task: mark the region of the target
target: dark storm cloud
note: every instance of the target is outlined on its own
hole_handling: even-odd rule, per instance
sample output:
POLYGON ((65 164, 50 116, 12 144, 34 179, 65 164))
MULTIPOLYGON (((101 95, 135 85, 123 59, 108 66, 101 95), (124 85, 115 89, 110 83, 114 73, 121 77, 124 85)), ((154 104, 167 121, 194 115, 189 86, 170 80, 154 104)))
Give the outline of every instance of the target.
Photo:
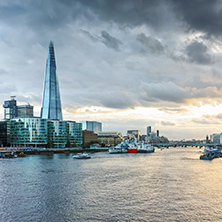
POLYGON ((189 58, 188 59, 189 61, 201 64, 209 64, 213 62, 211 55, 208 53, 208 49, 207 46, 200 42, 196 41, 195 41, 191 43, 191 44, 186 47, 186 52, 189 58))
POLYGON ((160 1, 146 0, 147 1, 141 0, 120 0, 122 1, 116 0, 94 0, 90 1, 86 0, 81 0, 80 3, 96 13, 98 17, 104 20, 111 21, 118 23, 123 25, 136 26, 146 23, 151 25, 154 27, 161 26, 160 16, 161 17, 160 11, 161 3, 165 2, 161 0, 160 1))
POLYGON ((142 33, 137 36, 137 40, 143 45, 143 51, 150 53, 157 54, 162 54, 164 52, 164 48, 159 40, 156 39, 150 36, 147 37, 144 33, 142 33))
POLYGON ((217 36, 222 34, 222 22, 221 24, 222 16, 222 12, 221 7, 222 1, 220 0, 194 0, 190 1, 178 0, 172 0, 172 2, 174 6, 174 11, 177 15, 177 17, 185 23, 189 29, 194 30, 198 30, 203 32, 209 36, 213 35, 217 36))
POLYGON ((61 28, 62 25, 66 25, 79 19, 84 18, 90 22, 99 19, 105 21, 115 22, 123 27, 127 26, 130 27, 140 26, 144 24, 157 30, 161 31, 161 27, 169 26, 170 24, 166 18, 166 16, 170 14, 185 24, 186 27, 192 30, 198 30, 203 32, 208 35, 220 35, 222 32, 222 19, 221 0, 194 0, 190 1, 178 0, 172 0, 166 1, 160 0, 156 1, 150 0, 120 0, 78 0, 74 1, 70 0, 51 0, 45 1, 41 0, 32 2, 26 1, 8 3, 0 8, 0 19, 9 22, 13 22, 17 23, 22 21, 31 28, 49 30, 61 28), (29 16, 24 17, 24 13, 29 16))
POLYGON ((112 48, 116 50, 119 50, 119 46, 122 44, 121 41, 120 41, 114 37, 109 34, 108 32, 104 31, 101 32, 102 41, 107 47, 112 48))
MULTIPOLYGON (((181 21, 184 25, 183 26, 191 30, 203 31, 206 35, 211 36, 213 35, 218 36, 222 34, 222 12, 221 8, 222 0, 194 0, 190 1, 178 0, 172 0, 166 1, 160 0, 156 1, 150 0, 143 1, 145 0, 120 0, 122 1, 116 0, 90 0, 92 1, 84 0, 79 1, 80 4, 85 6, 88 10, 92 11, 100 18, 104 20, 111 21, 119 24, 123 26, 139 26, 145 24, 158 30, 162 27, 169 25, 169 21, 165 19, 167 13, 171 13, 176 19, 181 21)), ((64 1, 64 4, 70 3, 73 1, 64 1)))

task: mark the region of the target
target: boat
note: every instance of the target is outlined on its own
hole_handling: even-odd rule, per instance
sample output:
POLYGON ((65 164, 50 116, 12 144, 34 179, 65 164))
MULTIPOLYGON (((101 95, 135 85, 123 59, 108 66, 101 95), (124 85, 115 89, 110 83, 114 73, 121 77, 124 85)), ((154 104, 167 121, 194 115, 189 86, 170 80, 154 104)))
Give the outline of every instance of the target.
POLYGON ((110 147, 108 151, 110 153, 108 154, 112 154, 127 153, 128 151, 128 146, 129 148, 128 144, 127 144, 123 142, 121 142, 121 143, 114 147, 110 147))
POLYGON ((201 160, 213 160, 211 159, 222 157, 222 155, 221 150, 213 149, 215 150, 211 150, 203 153, 200 157, 201 160))
POLYGON ((206 146, 204 150, 204 152, 205 152, 211 151, 215 148, 211 147, 206 146))
POLYGON ((26 157, 26 154, 24 152, 20 152, 18 155, 18 157, 26 157))
POLYGON ((138 149, 137 150, 138 146, 135 144, 129 144, 129 146, 127 150, 128 150, 128 153, 137 153, 138 149))
POLYGON ((83 153, 78 153, 72 157, 74 158, 72 159, 89 159, 92 157, 90 155, 85 152, 83 153))
POLYGON ((140 153, 151 153, 155 151, 155 149, 151 144, 147 143, 141 143, 143 144, 138 144, 137 148, 137 152, 140 153))

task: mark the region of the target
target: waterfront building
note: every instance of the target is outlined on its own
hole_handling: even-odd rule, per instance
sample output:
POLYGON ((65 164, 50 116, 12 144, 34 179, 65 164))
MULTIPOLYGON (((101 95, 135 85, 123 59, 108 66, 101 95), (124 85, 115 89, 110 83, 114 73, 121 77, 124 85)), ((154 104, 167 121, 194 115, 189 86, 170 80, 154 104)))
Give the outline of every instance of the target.
POLYGON ((98 143, 98 135, 93 132, 94 131, 83 130, 82 133, 83 143, 83 147, 89 147, 91 142, 98 143))
POLYGON ((79 147, 82 146, 83 142, 82 123, 81 125, 81 123, 77 123, 74 121, 65 121, 68 123, 69 133, 67 145, 69 148, 69 146, 72 147, 77 147, 75 146, 79 147))
POLYGON ((11 128, 10 131, 10 140, 11 146, 16 147, 36 147, 61 148, 78 146, 82 146, 82 129, 81 124, 74 121, 64 121, 44 119, 37 117, 31 118, 16 118, 11 120, 10 123, 11 128))
POLYGON ((6 147, 10 146, 10 124, 9 120, 2 120, 4 121, 0 121, 0 146, 6 147))
POLYGON ((211 142, 215 143, 216 144, 222 144, 222 133, 216 133, 212 135, 210 135, 210 138, 211 142))
POLYGON ((151 131, 151 126, 148 126, 147 129, 147 135, 149 138, 151 131))
POLYGON ((45 80, 44 84, 43 95, 41 113, 41 118, 46 119, 52 119, 61 120, 63 119, 62 114, 61 104, 58 79, 56 72, 56 63, 55 58, 54 47, 52 42, 50 42, 49 45, 48 53, 48 57, 46 65, 45 80))
POLYGON ((98 139, 99 143, 104 145, 107 146, 115 146, 120 143, 121 143, 122 139, 122 134, 116 131, 106 132, 102 131, 104 132, 98 132, 98 139))
POLYGON ((32 107, 29 103, 28 105, 21 105, 17 106, 17 117, 31 117, 29 118, 33 117, 33 105, 32 107))
POLYGON ((17 102, 15 98, 15 96, 11 96, 11 100, 8 100, 4 101, 3 108, 4 106, 4 118, 5 120, 9 120, 14 118, 17 117, 17 102))
POLYGON ((10 121, 10 142, 11 146, 16 147, 46 147, 47 145, 47 121, 46 119, 42 119, 38 117, 34 117, 32 118, 15 118, 11 120, 10 121))
POLYGON ((140 140, 140 136, 141 134, 140 130, 127 130, 127 134, 128 138, 136 139, 138 142, 140 140))
POLYGON ((52 147, 53 148, 65 148, 67 145, 67 141, 69 133, 69 130, 68 125, 65 121, 53 120, 48 120, 47 125, 47 130, 48 128, 47 135, 47 146, 48 148, 52 147))
POLYGON ((94 121, 80 121, 81 124, 82 122, 82 128, 83 130, 92 131, 95 133, 97 133, 101 131, 102 131, 102 123, 94 121))

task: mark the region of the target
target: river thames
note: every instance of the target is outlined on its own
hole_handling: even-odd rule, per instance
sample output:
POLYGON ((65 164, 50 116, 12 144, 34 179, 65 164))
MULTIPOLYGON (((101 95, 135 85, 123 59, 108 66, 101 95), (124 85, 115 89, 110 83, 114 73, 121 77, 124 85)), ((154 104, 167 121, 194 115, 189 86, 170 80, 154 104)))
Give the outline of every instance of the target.
POLYGON ((38 155, 31 155, 24 158, 6 159, 0 159, 0 221, 9 222, 21 222, 32 221, 36 222, 87 221, 222 221, 222 157, 209 161, 199 160, 202 149, 188 147, 184 148, 178 147, 161 150, 157 150, 152 154, 110 154, 103 152, 91 154, 92 159, 84 160, 72 159, 72 154, 56 154, 52 156, 38 155))

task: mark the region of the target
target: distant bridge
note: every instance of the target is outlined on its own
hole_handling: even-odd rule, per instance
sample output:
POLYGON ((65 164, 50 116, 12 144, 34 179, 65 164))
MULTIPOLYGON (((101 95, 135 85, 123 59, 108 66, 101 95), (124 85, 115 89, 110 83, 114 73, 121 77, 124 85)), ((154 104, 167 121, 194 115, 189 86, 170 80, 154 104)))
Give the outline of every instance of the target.
POLYGON ((206 147, 211 147, 222 146, 221 144, 209 143, 194 142, 190 142, 182 141, 181 142, 177 142, 161 143, 152 143, 152 145, 159 148, 164 147, 164 148, 175 147, 188 147, 188 146, 192 147, 196 147, 200 148, 204 147, 208 146, 206 147))

